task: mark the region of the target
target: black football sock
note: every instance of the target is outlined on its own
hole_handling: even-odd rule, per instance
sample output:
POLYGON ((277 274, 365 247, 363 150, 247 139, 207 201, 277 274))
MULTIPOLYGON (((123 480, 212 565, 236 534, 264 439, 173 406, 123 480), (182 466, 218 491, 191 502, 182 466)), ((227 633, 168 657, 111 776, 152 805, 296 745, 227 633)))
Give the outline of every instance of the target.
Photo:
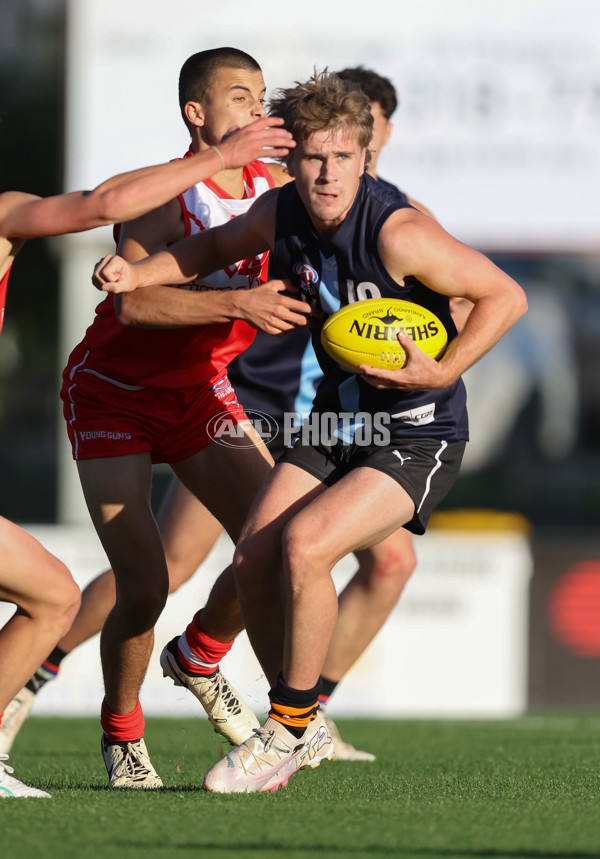
POLYGON ((321 678, 321 690, 319 694, 319 706, 324 709, 333 693, 338 685, 338 681, 334 681, 327 678, 322 675, 321 678))
POLYGON ((270 716, 283 724, 288 731, 296 738, 301 738, 318 709, 318 697, 321 684, 319 680, 315 687, 307 690, 294 689, 286 684, 280 672, 276 685, 270 690, 269 695, 271 705, 270 716))
POLYGON ((35 694, 49 681, 55 678, 58 673, 60 664, 68 654, 57 646, 40 667, 36 671, 27 683, 25 687, 35 694))

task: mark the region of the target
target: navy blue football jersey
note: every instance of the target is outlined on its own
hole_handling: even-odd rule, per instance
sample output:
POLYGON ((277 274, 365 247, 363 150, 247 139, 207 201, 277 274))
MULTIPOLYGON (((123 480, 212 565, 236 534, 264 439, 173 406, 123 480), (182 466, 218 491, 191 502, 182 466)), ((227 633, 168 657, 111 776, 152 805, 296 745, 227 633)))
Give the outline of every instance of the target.
MULTIPOLYGON (((243 352, 239 354, 229 366, 228 373, 239 400, 246 410, 256 410, 270 415, 282 426, 284 413, 297 414, 300 422, 310 412, 318 384, 322 377, 322 371, 313 347, 310 328, 299 327, 281 337, 271 335, 258 331, 252 344, 243 352)), ((391 183, 379 178, 376 182, 408 206, 408 199, 405 193, 391 183)))
POLYGON ((397 186, 381 177, 377 177, 377 183, 383 188, 394 194, 398 195, 404 202, 408 204, 409 202, 408 198, 404 192, 400 190, 397 186))
POLYGON ((313 348, 310 329, 306 327, 298 327, 280 336, 274 336, 258 331, 253 343, 228 366, 228 374, 239 401, 246 411, 251 410, 269 414, 282 427, 284 413, 299 415, 293 423, 299 425, 304 417, 310 412, 318 383, 322 377, 322 372, 313 348))
MULTIPOLYGON (((448 297, 431 290, 414 277, 407 276, 402 287, 393 280, 382 263, 377 245, 381 227, 393 212, 410 204, 385 188, 370 176, 364 174, 352 207, 332 238, 327 243, 320 239, 296 190, 295 182, 282 187, 278 193, 275 246, 270 255, 269 278, 289 278, 307 300, 319 306, 326 315, 332 314, 342 306, 370 298, 400 298, 426 307, 438 317, 446 329, 449 341, 458 335, 450 313, 448 297)), ((343 368, 323 351, 318 331, 313 333, 313 344, 323 376, 318 386, 313 409, 317 412, 389 414, 391 437, 431 437, 454 441, 468 439, 465 387, 461 379, 446 389, 405 392, 393 389, 378 390, 358 375, 343 368)))

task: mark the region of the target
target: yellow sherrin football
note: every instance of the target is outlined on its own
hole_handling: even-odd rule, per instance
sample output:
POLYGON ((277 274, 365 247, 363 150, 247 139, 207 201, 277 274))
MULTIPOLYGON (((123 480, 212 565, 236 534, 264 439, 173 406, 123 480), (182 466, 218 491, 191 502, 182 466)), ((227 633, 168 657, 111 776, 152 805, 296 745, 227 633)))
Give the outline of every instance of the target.
POLYGON ((361 365, 393 370, 402 368, 406 362, 406 353, 396 338, 399 332, 408 335, 422 351, 437 360, 443 353, 447 344, 447 331, 437 316, 423 306, 402 300, 377 298, 365 300, 344 306, 325 321, 321 334, 321 342, 325 350, 334 360, 347 369, 358 373, 361 365))

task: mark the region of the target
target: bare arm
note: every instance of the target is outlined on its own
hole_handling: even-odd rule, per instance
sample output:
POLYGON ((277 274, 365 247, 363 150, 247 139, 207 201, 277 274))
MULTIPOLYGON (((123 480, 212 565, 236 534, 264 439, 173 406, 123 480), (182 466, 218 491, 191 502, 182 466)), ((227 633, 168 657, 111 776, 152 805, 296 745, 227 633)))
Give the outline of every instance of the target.
POLYGON ((384 264, 394 279, 402 283, 405 276, 413 275, 431 289, 448 296, 468 299, 474 306, 461 332, 450 344, 443 357, 437 362, 422 353, 410 338, 402 335, 398 338, 408 354, 408 363, 402 370, 388 371, 364 368, 364 377, 377 386, 413 390, 445 387, 456 381, 462 373, 480 359, 527 310, 526 296, 520 286, 483 255, 454 239, 434 220, 409 210, 399 210, 388 219, 380 235, 380 250, 384 264))
POLYGON ((134 265, 117 256, 106 256, 96 267, 93 279, 95 285, 108 291, 123 291, 129 294, 117 297, 118 318, 125 324, 134 324, 149 327, 177 327, 241 319, 271 334, 281 333, 298 325, 304 325, 311 306, 279 293, 287 286, 281 281, 272 281, 260 287, 248 290, 193 292, 165 287, 162 283, 185 283, 209 274, 241 259, 249 258, 270 249, 274 230, 276 191, 263 195, 253 205, 250 213, 239 216, 225 225, 202 232, 177 243, 162 251, 143 258, 141 253, 134 265), (147 288, 139 291, 140 285, 147 288))
POLYGON ((118 256, 108 255, 96 265, 92 279, 95 286, 102 290, 116 292, 127 292, 144 287, 166 284, 185 284, 214 272, 241 259, 252 257, 269 250, 273 241, 276 200, 279 192, 275 189, 264 194, 255 202, 250 211, 231 220, 226 224, 200 232, 174 244, 167 249, 153 254, 130 265, 118 256))
MULTIPOLYGON (((139 169, 113 177, 91 191, 79 191, 47 198, 12 191, 0 195, 0 235, 9 238, 30 238, 76 232, 133 219, 150 210, 162 205, 196 183, 218 172, 222 166, 219 154, 211 148, 185 159, 139 169)), ((294 144, 288 132, 278 126, 280 120, 276 118, 262 118, 232 134, 218 147, 227 168, 240 167, 263 155, 285 155, 294 144)))
POLYGON ((249 290, 195 292, 154 285, 134 292, 115 295, 117 317, 122 324, 134 327, 159 328, 178 328, 196 325, 229 322, 236 319, 245 321, 254 327, 270 334, 280 334, 297 326, 307 324, 307 317, 310 313, 310 305, 281 294, 289 286, 284 281, 274 280, 249 290), (136 304, 129 304, 132 299, 136 304))
MULTIPOLYGON (((117 253, 129 263, 133 263, 165 249, 185 237, 185 228, 180 201, 176 198, 165 205, 121 226, 117 253)), ((187 318, 187 308, 172 308, 175 290, 161 285, 142 290, 115 295, 114 306, 117 319, 122 325, 141 327, 176 327, 187 318)))

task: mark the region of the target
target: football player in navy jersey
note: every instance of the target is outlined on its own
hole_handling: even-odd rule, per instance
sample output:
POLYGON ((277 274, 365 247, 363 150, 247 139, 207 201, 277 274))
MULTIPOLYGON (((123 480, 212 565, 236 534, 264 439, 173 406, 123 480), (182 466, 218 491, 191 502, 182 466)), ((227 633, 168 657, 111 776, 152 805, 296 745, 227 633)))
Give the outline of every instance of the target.
MULTIPOLYGON (((411 532, 401 528, 377 545, 355 552, 359 567, 339 596, 338 621, 323 670, 319 700, 323 709, 339 683, 363 653, 386 621, 416 565, 416 557, 411 532)), ((275 461, 283 451, 283 427, 286 414, 296 413, 300 421, 309 413, 321 372, 308 328, 298 327, 280 339, 258 331, 252 344, 229 365, 228 373, 239 400, 248 411, 260 411, 274 418, 281 430, 268 444, 275 461)), ((171 593, 191 577, 205 559, 222 530, 220 524, 174 476, 160 507, 158 518, 169 571, 169 588, 171 593)), ((7 708, 5 726, 0 729, 0 752, 8 751, 33 705, 37 692, 58 673, 61 662, 75 648, 99 632, 114 603, 114 576, 109 569, 97 577, 84 589, 81 608, 71 628, 7 708)), ((390 191, 408 200, 402 191, 379 176, 377 170, 379 156, 390 137, 392 127, 390 119, 398 103, 395 89, 389 79, 360 66, 337 72, 340 77, 358 84, 368 97, 373 117, 373 132, 370 144, 369 173, 390 191)), ((374 756, 343 741, 333 721, 328 719, 328 728, 335 737, 335 757, 339 760, 373 761, 374 756)), ((411 204, 428 214, 422 204, 411 199, 411 204)))
POLYGON ((284 119, 297 144, 285 163, 295 182, 265 193, 246 214, 131 265, 117 256, 105 257, 95 268, 94 284, 106 291, 128 291, 153 284, 183 283, 240 258, 270 250, 270 277, 286 277, 325 316, 366 292, 413 301, 433 311, 446 328, 450 342, 442 358, 435 362, 403 333, 397 337, 407 356, 407 365, 395 371, 362 366, 359 374, 344 370, 325 354, 315 336, 315 346, 324 375, 315 399, 310 429, 279 461, 264 484, 247 519, 235 551, 233 569, 247 634, 271 685, 269 717, 260 729, 211 768, 203 783, 210 792, 231 793, 276 790, 298 769, 333 756, 331 737, 318 706, 321 673, 335 627, 338 605, 330 570, 347 553, 375 545, 401 527, 422 535, 431 512, 455 482, 468 436, 465 390, 460 375, 480 359, 527 310, 526 296, 519 285, 484 256, 453 238, 434 220, 387 193, 365 173, 373 120, 366 95, 335 75, 324 72, 282 92, 271 104, 271 113, 284 119), (356 415, 355 438, 319 430, 319 419, 349 413, 356 415), (475 305, 459 335, 449 312, 450 297, 466 297, 475 305), (366 437, 369 421, 358 424, 358 415, 388 415, 387 432, 366 437), (310 292, 296 273, 308 268, 314 273, 310 292))
MULTIPOLYGON (((337 686, 373 640, 391 613, 416 565, 416 557, 411 532, 401 528, 378 544, 355 552, 359 567, 338 597, 339 608, 336 626, 323 668, 319 701, 323 711, 337 686)), ((275 460, 283 453, 283 426, 286 413, 296 413, 301 421, 309 412, 322 372, 313 348, 310 329, 298 327, 284 337, 276 339, 259 331, 250 347, 238 356, 229 367, 229 376, 240 401, 247 410, 257 410, 275 418, 281 428, 278 436, 269 445, 275 460)), ((341 79, 357 84, 368 97, 373 118, 373 129, 369 148, 370 158, 367 170, 382 186, 426 214, 432 215, 423 204, 407 197, 398 187, 380 177, 378 170, 378 161, 383 147, 388 143, 392 130, 390 119, 398 104, 396 90, 389 79, 372 70, 358 66, 346 68, 336 73, 341 79)), ((334 738, 334 755, 336 759, 370 761, 376 759, 370 752, 357 749, 341 738, 334 722, 328 718, 327 725, 334 738)))

